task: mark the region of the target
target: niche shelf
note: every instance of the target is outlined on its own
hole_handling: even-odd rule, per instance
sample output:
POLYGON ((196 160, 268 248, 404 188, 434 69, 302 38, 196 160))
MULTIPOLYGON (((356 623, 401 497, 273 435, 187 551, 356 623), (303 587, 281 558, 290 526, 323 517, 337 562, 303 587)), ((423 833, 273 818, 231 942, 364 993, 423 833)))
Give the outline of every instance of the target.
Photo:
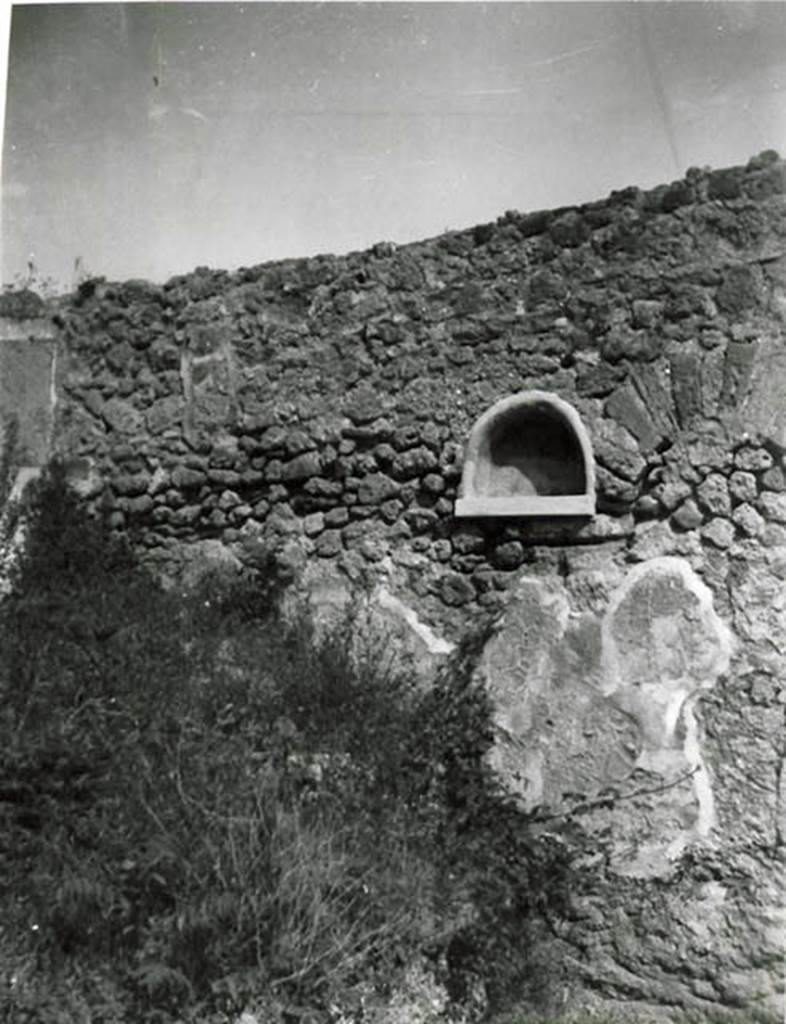
POLYGON ((593 516, 595 512, 595 469, 591 442, 579 415, 571 405, 550 392, 533 390, 512 395, 496 403, 477 420, 470 434, 464 463, 460 493, 455 506, 456 517, 510 516, 517 517, 593 516))

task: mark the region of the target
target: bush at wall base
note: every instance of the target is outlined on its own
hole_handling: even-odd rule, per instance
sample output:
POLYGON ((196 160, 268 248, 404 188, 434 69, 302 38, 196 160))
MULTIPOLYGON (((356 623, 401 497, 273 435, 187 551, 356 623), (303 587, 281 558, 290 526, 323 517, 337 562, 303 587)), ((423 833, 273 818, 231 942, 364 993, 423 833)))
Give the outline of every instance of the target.
POLYGON ((468 682, 480 638, 468 643, 448 673, 426 694, 395 670, 380 671, 376 651, 359 658, 346 626, 317 645, 306 616, 285 630, 263 581, 206 582, 189 595, 162 589, 80 504, 54 465, 29 492, 26 544, 0 612, 2 715, 0 719, 0 909, 5 1019, 14 1021, 231 1019, 254 1001, 307 1009, 320 1020, 362 984, 380 985, 425 956, 457 1001, 479 975, 493 1003, 503 1006, 521 970, 520 944, 534 919, 566 898, 566 858, 531 838, 527 821, 496 793, 483 763, 491 736, 485 697, 468 682))

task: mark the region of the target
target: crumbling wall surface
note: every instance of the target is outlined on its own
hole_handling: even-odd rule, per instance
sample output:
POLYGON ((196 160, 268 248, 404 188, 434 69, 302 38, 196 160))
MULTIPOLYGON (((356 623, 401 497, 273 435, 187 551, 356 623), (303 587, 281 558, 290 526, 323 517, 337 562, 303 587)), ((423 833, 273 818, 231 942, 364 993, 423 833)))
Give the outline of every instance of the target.
POLYGON ((493 754, 494 765, 545 829, 579 834, 594 881, 576 896, 573 920, 561 924, 559 939, 540 936, 541 972, 552 974, 553 988, 601 1010, 637 1007, 650 1020, 681 1020, 681 1010, 702 1021, 723 1010, 740 1020, 781 1020, 783 1008, 782 960, 786 928, 783 880, 785 669, 782 640, 761 641, 786 635, 782 545, 765 554, 748 542, 733 545, 723 570, 733 609, 727 620, 707 583, 701 557, 666 555, 611 569, 597 550, 564 576, 531 574, 518 577, 496 634, 486 648, 482 672, 494 702, 499 739, 493 754), (759 642, 752 637, 748 618, 758 620, 759 642))
POLYGON ((685 1012, 782 1015, 784 827, 784 710, 786 706, 786 212, 784 164, 770 152, 737 169, 689 172, 685 180, 645 192, 631 188, 578 208, 502 216, 497 222, 400 248, 383 242, 368 252, 288 261, 228 273, 200 270, 162 285, 89 282, 59 315, 58 440, 83 492, 166 573, 184 551, 209 544, 253 565, 270 553, 335 601, 344 579, 366 581, 380 603, 438 661, 486 611, 499 617, 481 669, 495 703, 499 740, 493 756, 507 785, 555 827, 572 815, 606 850, 594 866, 595 890, 577 893, 575 919, 563 923, 549 947, 555 992, 569 992, 571 1003, 625 1004, 677 1021, 685 1012), (588 522, 455 518, 464 443, 475 420, 499 399, 528 388, 551 392, 574 405, 587 429, 597 463, 597 515, 588 522))

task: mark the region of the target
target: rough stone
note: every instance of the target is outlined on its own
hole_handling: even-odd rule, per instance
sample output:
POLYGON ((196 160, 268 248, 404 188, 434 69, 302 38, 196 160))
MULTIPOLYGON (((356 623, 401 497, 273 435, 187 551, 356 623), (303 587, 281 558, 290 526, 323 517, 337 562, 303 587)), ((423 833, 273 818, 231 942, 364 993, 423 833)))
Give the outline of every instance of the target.
POLYGON ((185 406, 183 401, 177 396, 166 396, 153 403, 146 412, 145 417, 148 430, 155 435, 174 428, 182 422, 185 406))
POLYGON ((303 491, 308 494, 316 497, 331 498, 335 498, 341 495, 343 488, 341 482, 326 479, 321 477, 312 477, 303 485, 303 491))
POLYGON ((84 397, 84 403, 86 408, 95 416, 101 416, 104 404, 104 400, 100 392, 96 390, 89 390, 84 397))
POLYGON ((699 508, 693 499, 688 499, 675 511, 672 517, 672 521, 682 530, 693 530, 698 528, 702 523, 704 518, 699 508))
POLYGON ((151 481, 150 474, 146 472, 134 474, 122 474, 113 478, 113 488, 117 494, 131 496, 137 496, 147 492, 151 481))
POLYGON ((121 342, 112 346, 108 351, 106 355, 106 361, 109 367, 116 373, 121 374, 127 371, 129 365, 134 358, 134 352, 130 345, 125 341, 121 342))
POLYGON ((259 484, 264 480, 264 473, 255 469, 244 469, 240 475, 240 484, 245 487, 254 487, 259 484))
POLYGON ((464 575, 457 573, 450 573, 442 577, 440 585, 441 598, 448 606, 455 607, 462 606, 475 598, 475 591, 471 581, 464 575))
POLYGON ((672 511, 691 495, 692 489, 690 485, 683 480, 677 479, 672 479, 658 484, 653 490, 653 495, 666 511, 672 511))
POLYGON ((265 463, 262 471, 266 482, 273 483, 280 482, 283 478, 283 462, 279 459, 272 459, 265 463))
POLYGON ((438 467, 438 460, 427 447, 419 447, 399 453, 395 458, 391 467, 391 473, 397 480, 407 480, 430 473, 438 467))
POLYGON ((320 474, 321 466, 321 458, 318 452, 310 451, 296 457, 290 461, 283 464, 281 472, 283 480, 293 482, 302 481, 320 474))
POLYGON ((553 219, 549 225, 548 232, 553 241, 559 246, 572 247, 579 245, 588 237, 589 231, 580 213, 574 210, 565 213, 553 219))
POLYGON ((735 199, 740 197, 741 193, 741 175, 735 171, 728 171, 724 170, 711 173, 708 179, 708 198, 713 199, 735 199))
POLYGON ((641 328, 646 328, 653 327, 662 317, 664 306, 663 302, 658 300, 650 300, 640 299, 634 301, 632 305, 633 320, 632 320, 634 327, 641 328))
POLYGON ((674 320, 683 320, 695 315, 713 317, 717 311, 705 288, 697 284, 685 282, 669 286, 670 296, 666 312, 669 319, 674 320))
POLYGON ((149 356, 150 362, 154 369, 161 370, 171 370, 178 369, 180 364, 180 349, 167 338, 163 337, 158 337, 152 340, 149 350, 149 356))
POLYGON ((233 470, 209 468, 207 472, 208 481, 218 484, 225 487, 236 487, 240 485, 242 481, 242 477, 240 473, 233 470))
POLYGON ((627 383, 615 391, 607 400, 605 410, 607 415, 629 431, 639 442, 643 452, 647 452, 656 448, 661 439, 661 435, 654 426, 650 415, 638 395, 632 384, 627 383))
POLYGON ((411 529, 416 533, 428 531, 434 528, 437 521, 438 516, 437 512, 428 508, 414 507, 407 510, 404 514, 405 520, 411 529))
POLYGON ((496 567, 505 570, 512 570, 518 568, 522 563, 524 559, 524 549, 522 544, 518 541, 511 541, 499 545, 494 549, 493 556, 493 560, 496 567))
POLYGON ((717 517, 710 520, 701 530, 702 537, 716 547, 723 549, 730 547, 734 539, 734 529, 731 523, 726 519, 717 517))
POLYGON ((758 472, 770 469, 773 465, 773 459, 769 451, 763 448, 750 446, 743 446, 734 454, 734 465, 739 469, 749 472, 758 472))
POLYGON ((484 550, 486 543, 485 535, 479 527, 469 527, 458 530, 451 535, 451 541, 453 550, 461 554, 472 553, 478 553, 484 550))
POLYGON ((770 440, 782 448, 786 448, 786 351, 778 334, 772 337, 764 339, 759 343, 751 378, 749 394, 741 410, 741 414, 750 433, 770 440))
POLYGON ((143 494, 137 496, 124 499, 123 510, 132 516, 141 516, 151 511, 153 507, 153 500, 148 494, 143 494))
POLYGON ((186 505, 173 511, 171 517, 171 521, 174 526, 190 526, 198 520, 202 511, 201 506, 197 505, 186 505))
POLYGON ((241 500, 239 496, 236 492, 229 490, 224 490, 219 497, 218 508, 222 511, 228 511, 241 505, 241 500))
POLYGON ((693 198, 692 193, 686 182, 676 182, 667 188, 664 192, 661 201, 661 208, 664 212, 669 213, 682 206, 688 205, 693 198))
POLYGON ((386 547, 384 543, 378 539, 374 538, 362 538, 357 547, 364 559, 369 562, 376 563, 382 561, 387 553, 386 547))
MULTIPOLYGON (((701 411, 703 416, 711 418, 717 415, 719 408, 724 379, 725 351, 724 347, 716 347, 709 351, 705 351, 702 357, 701 368, 701 411)), ((702 335, 704 341, 707 335, 702 335)))
POLYGON ((678 433, 678 425, 665 369, 651 365, 639 365, 631 369, 631 382, 645 406, 662 443, 673 438, 678 433))
POLYGON ((761 267, 746 265, 728 267, 716 296, 717 305, 722 311, 735 315, 739 315, 756 306, 761 299, 763 287, 763 276, 761 267))
POLYGON ((732 462, 731 454, 725 441, 717 441, 710 438, 702 438, 695 440, 691 440, 686 447, 686 458, 687 464, 697 470, 703 475, 715 470, 723 472, 731 468, 732 462))
POLYGON ((174 487, 179 489, 188 490, 193 490, 203 485, 207 480, 207 475, 203 471, 188 468, 184 466, 176 466, 171 475, 171 480, 174 487))
POLYGON ((710 473, 697 489, 697 497, 700 507, 712 516, 721 516, 728 515, 731 510, 731 502, 728 485, 726 478, 719 473, 710 473))
POLYGON ((381 505, 391 499, 395 498, 400 492, 400 485, 389 477, 381 473, 374 473, 366 476, 361 480, 358 489, 358 498, 362 504, 373 505, 381 505))
POLYGON ((285 513, 290 516, 291 510, 288 504, 289 498, 289 489, 281 483, 272 483, 266 490, 266 497, 273 507, 279 510, 284 507, 289 510, 285 513))
POLYGON ((647 494, 643 494, 635 502, 633 510, 635 515, 642 518, 651 518, 657 515, 660 509, 660 504, 654 496, 647 494))
POLYGON ((765 521, 752 505, 746 502, 737 506, 732 514, 732 520, 739 529, 745 536, 752 537, 758 537, 762 535, 765 525, 765 521))
POLYGON ((701 378, 701 357, 694 347, 681 346, 671 353, 670 362, 672 394, 677 414, 681 425, 685 426, 701 413, 702 405, 701 378))
POLYGON ((105 402, 101 410, 101 415, 109 427, 118 433, 133 434, 141 429, 143 422, 142 414, 131 403, 119 398, 112 398, 105 402))
POLYGON ((425 491, 432 494, 441 494, 445 488, 445 481, 440 475, 433 473, 429 473, 423 478, 422 485, 425 491))
POLYGON ((171 486, 171 479, 169 473, 161 466, 157 466, 152 476, 148 485, 148 492, 152 495, 161 495, 171 486))
POLYGON ((323 517, 324 525, 331 528, 344 526, 349 520, 349 510, 343 506, 339 506, 326 512, 323 517))
POLYGON ((786 491, 786 474, 781 466, 774 466, 762 474, 761 481, 762 489, 778 492, 786 491))
POLYGON ((733 341, 728 343, 726 349, 722 388, 720 396, 720 406, 725 407, 741 407, 750 390, 750 386, 757 352, 756 344, 751 343, 738 343, 733 341))
POLYGON ((243 523, 253 515, 253 507, 247 504, 243 503, 236 506, 230 511, 230 517, 233 524, 238 525, 243 523))
POLYGON ((596 488, 597 506, 600 511, 621 511, 629 507, 636 499, 639 492, 637 486, 626 480, 620 478, 599 465, 596 469, 596 488))
POLYGON ((339 554, 343 548, 343 544, 341 531, 334 529, 329 529, 320 534, 316 539, 315 544, 315 551, 318 556, 323 557, 333 557, 339 554))
POLYGON ((786 524, 786 493, 765 492, 760 494, 757 503, 758 510, 763 514, 765 518, 774 522, 786 524))
POLYGON ((267 453, 284 451, 288 435, 288 431, 283 427, 278 425, 274 425, 265 430, 261 437, 258 438, 257 444, 260 450, 267 453))
POLYGON ((284 444, 284 450, 288 456, 296 456, 308 451, 312 451, 317 447, 316 443, 308 434, 301 430, 293 430, 287 432, 284 444))
POLYGON ((646 467, 646 463, 640 452, 636 441, 626 429, 612 420, 601 419, 593 433, 593 451, 598 462, 617 476, 628 481, 635 482, 640 478, 646 467))
POLYGON ((606 542, 627 539, 634 531, 634 523, 632 515, 626 513, 622 514, 609 515, 598 513, 578 529, 573 538, 578 544, 606 542))
POLYGON ((664 342, 661 336, 657 333, 644 330, 634 331, 623 325, 614 325, 604 339, 601 350, 603 358, 612 363, 616 363, 623 359, 633 362, 648 362, 654 360, 661 354, 664 342))
POLYGON ((381 412, 379 395, 372 389, 365 387, 358 387, 348 395, 344 403, 343 411, 353 423, 358 424, 366 423, 377 419, 381 412))
POLYGON ((589 397, 605 397, 613 392, 625 377, 624 367, 610 365, 606 363, 597 365, 580 365, 576 375, 576 390, 579 395, 589 397))
POLYGON ((731 475, 729 479, 729 492, 734 500, 748 503, 756 500, 757 493, 757 485, 756 478, 752 473, 741 470, 736 470, 731 475))
POLYGON ((174 508, 181 507, 186 503, 181 491, 172 487, 165 492, 163 496, 164 501, 169 507, 174 508))

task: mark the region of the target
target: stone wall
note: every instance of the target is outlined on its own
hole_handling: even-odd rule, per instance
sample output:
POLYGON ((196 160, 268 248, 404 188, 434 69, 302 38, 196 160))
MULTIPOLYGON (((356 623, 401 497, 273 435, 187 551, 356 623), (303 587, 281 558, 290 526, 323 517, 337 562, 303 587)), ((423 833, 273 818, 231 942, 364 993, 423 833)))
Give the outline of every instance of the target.
POLYGON ((370 586, 380 609, 432 658, 439 659, 483 613, 498 616, 482 669, 497 709, 496 764, 509 786, 557 827, 569 812, 606 843, 594 890, 577 896, 575 915, 548 942, 550 1005, 623 1005, 675 1021, 685 1012, 725 1011, 742 1022, 755 1008, 780 1021, 783 1007, 786 657, 786 173, 777 155, 766 152, 743 168, 689 171, 685 180, 644 193, 633 187, 581 207, 501 217, 497 222, 399 248, 383 242, 366 252, 273 263, 229 273, 203 269, 160 285, 89 282, 59 312, 57 443, 81 489, 161 572, 172 574, 185 554, 202 549, 254 565, 270 550, 322 600, 335 599, 349 579, 370 586), (471 425, 496 401, 529 388, 545 390, 571 403, 587 428, 596 461, 597 515, 588 520, 457 519, 453 509, 471 425))

